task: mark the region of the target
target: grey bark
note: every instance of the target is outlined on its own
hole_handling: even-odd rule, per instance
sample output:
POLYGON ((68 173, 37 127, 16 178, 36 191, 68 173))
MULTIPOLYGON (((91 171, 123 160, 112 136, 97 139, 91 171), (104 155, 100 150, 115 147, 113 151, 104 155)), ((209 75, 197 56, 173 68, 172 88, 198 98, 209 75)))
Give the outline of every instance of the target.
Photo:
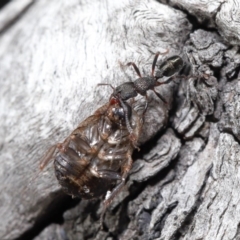
MULTIPOLYGON (((152 0, 136 1, 93 1, 59 0, 45 1, 15 0, 1 10, 0 23, 0 107, 0 192, 0 239, 59 239, 228 239, 240 239, 239 228, 240 223, 239 200, 239 123, 239 71, 240 59, 238 46, 240 42, 239 9, 237 1, 189 1, 185 0, 156 2, 152 0), (99 230, 99 216, 101 212, 101 199, 92 201, 73 199, 63 194, 55 178, 52 163, 43 172, 39 171, 39 160, 51 145, 64 140, 78 124, 107 101, 111 93, 111 87, 95 87, 99 83, 109 83, 116 87, 123 82, 137 79, 136 73, 132 69, 123 67, 127 62, 134 61, 145 75, 149 74, 154 54, 158 51, 162 53, 169 49, 168 55, 160 55, 160 63, 168 56, 179 55, 184 58, 186 79, 177 77, 168 84, 160 86, 156 89, 169 101, 166 107, 153 93, 149 94, 150 103, 146 114, 141 140, 141 151, 134 153, 134 164, 125 188, 113 202, 105 216, 104 230, 99 230)), ((136 99, 144 106, 145 98, 136 99)))

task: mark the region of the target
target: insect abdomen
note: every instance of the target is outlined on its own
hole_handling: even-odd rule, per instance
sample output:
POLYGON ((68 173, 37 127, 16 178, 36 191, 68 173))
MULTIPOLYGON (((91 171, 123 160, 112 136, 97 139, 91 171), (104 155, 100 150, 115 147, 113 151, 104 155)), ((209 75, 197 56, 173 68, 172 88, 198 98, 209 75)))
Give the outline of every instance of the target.
POLYGON ((80 197, 86 199, 90 199, 99 197, 104 194, 110 187, 113 183, 110 181, 108 182, 104 179, 98 177, 94 175, 91 169, 90 161, 85 163, 82 158, 78 156, 77 152, 70 148, 69 147, 65 153, 59 153, 56 157, 54 162, 55 172, 57 178, 64 191, 66 193, 75 197, 80 197), (76 155, 73 157, 74 153, 76 155), (71 154, 68 153, 71 152, 71 154))

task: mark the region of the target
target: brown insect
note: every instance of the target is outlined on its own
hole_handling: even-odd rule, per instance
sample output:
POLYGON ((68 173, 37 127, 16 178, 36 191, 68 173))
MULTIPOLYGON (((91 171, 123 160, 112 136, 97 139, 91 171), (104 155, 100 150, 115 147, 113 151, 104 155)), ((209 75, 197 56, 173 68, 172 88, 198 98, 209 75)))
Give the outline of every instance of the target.
POLYGON ((47 153, 43 158, 40 165, 41 170, 45 167, 52 158, 54 158, 54 163, 55 173, 58 180, 63 189, 66 193, 75 197, 80 197, 84 199, 91 199, 100 197, 106 195, 103 205, 103 209, 101 217, 101 223, 102 225, 103 216, 107 208, 117 194, 120 192, 124 185, 127 177, 132 166, 132 153, 136 145, 140 135, 142 127, 142 120, 132 106, 127 103, 123 104, 125 108, 127 107, 128 118, 133 132, 129 133, 125 120, 126 109, 124 109, 118 99, 112 97, 108 103, 101 107, 92 115, 86 119, 61 143, 56 144, 49 149, 47 153))

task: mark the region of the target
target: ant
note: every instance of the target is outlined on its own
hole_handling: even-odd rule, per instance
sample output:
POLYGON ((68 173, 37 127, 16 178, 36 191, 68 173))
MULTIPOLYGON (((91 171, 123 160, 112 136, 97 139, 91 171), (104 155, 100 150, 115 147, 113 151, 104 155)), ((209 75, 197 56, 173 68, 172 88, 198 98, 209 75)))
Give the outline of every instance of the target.
MULTIPOLYGON (((134 81, 124 83, 120 85, 115 88, 110 84, 97 84, 100 85, 106 85, 110 86, 113 90, 113 92, 110 98, 110 103, 112 98, 117 99, 120 103, 125 113, 125 121, 129 132, 132 133, 132 129, 129 123, 128 115, 129 115, 127 106, 126 101, 137 96, 139 94, 145 97, 147 101, 143 113, 143 117, 148 107, 148 99, 147 90, 151 90, 166 104, 167 104, 166 100, 157 92, 155 91, 155 87, 168 83, 171 78, 167 81, 163 82, 158 82, 158 79, 164 77, 169 77, 173 75, 181 70, 183 66, 183 61, 181 57, 176 55, 168 58, 159 66, 159 70, 155 76, 154 74, 156 65, 160 52, 156 52, 152 65, 152 70, 150 76, 142 77, 139 69, 134 62, 130 62, 125 66, 132 66, 139 77, 139 78, 134 81)), ((165 55, 168 51, 164 53, 165 55)))
MULTIPOLYGON (((152 68, 151 75, 143 78, 138 68, 135 63, 131 62, 127 63, 127 66, 133 66, 134 69, 139 77, 139 78, 132 82, 126 82, 120 85, 114 89, 113 96, 122 100, 125 101, 131 98, 135 97, 139 94, 146 97, 146 99, 148 99, 147 95, 147 91, 150 90, 154 91, 157 96, 165 103, 167 103, 165 99, 157 92, 155 91, 155 87, 159 86, 163 84, 166 84, 168 82, 158 82, 157 80, 162 77, 164 76, 168 77, 171 76, 177 72, 181 69, 183 64, 183 60, 178 56, 173 56, 169 58, 161 64, 159 68, 160 70, 157 76, 154 75, 156 63, 158 58, 161 52, 157 52, 155 55, 152 65, 152 68)), ((144 112, 146 111, 148 105, 148 101, 146 101, 146 104, 144 112)))

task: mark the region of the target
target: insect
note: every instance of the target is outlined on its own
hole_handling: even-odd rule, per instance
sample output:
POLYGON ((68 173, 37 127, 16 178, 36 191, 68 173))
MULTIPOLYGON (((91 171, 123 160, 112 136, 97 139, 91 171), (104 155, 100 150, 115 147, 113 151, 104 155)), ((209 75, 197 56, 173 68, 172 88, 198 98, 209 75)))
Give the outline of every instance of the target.
MULTIPOLYGON (((126 82, 122 84, 115 88, 113 94, 112 94, 114 97, 122 99, 124 101, 137 96, 139 94, 146 97, 147 99, 147 91, 150 90, 154 91, 157 96, 164 102, 167 103, 164 99, 159 93, 155 91, 155 87, 167 83, 165 82, 160 82, 156 81, 161 77, 166 76, 171 76, 177 72, 181 69, 183 65, 183 61, 180 56, 173 56, 169 58, 165 61, 159 66, 159 70, 156 76, 154 74, 157 61, 158 58, 161 52, 157 52, 155 55, 152 65, 152 68, 151 75, 143 78, 138 68, 135 63, 131 62, 127 63, 127 66, 133 66, 134 69, 139 77, 139 78, 132 82, 126 82)), ((146 109, 147 107, 147 103, 145 108, 146 109)))
POLYGON ((101 225, 103 220, 103 216, 107 208, 114 198, 122 189, 132 165, 132 153, 136 145, 141 132, 142 124, 142 120, 132 106, 125 104, 126 109, 123 108, 118 100, 112 97, 110 102, 101 107, 92 115, 86 119, 61 143, 56 144, 52 146, 42 160, 40 165, 40 169, 44 168, 53 157, 54 161, 55 174, 64 192, 75 197, 80 197, 84 199, 88 199, 99 198, 107 193, 106 197, 103 203, 103 209, 101 217, 101 225), (136 138, 132 139, 125 123, 125 111, 127 110, 129 122, 136 138))
MULTIPOLYGON (((143 114, 144 115, 147 109, 148 105, 148 100, 147 91, 150 90, 154 91, 157 96, 165 103, 167 103, 165 99, 157 92, 155 91, 155 87, 168 83, 171 79, 167 81, 163 82, 158 82, 158 79, 162 77, 169 77, 173 75, 181 70, 183 66, 183 61, 181 57, 176 55, 168 58, 159 66, 156 75, 154 74, 156 65, 160 52, 156 52, 152 65, 152 70, 150 76, 142 77, 139 69, 135 63, 131 62, 127 63, 127 66, 132 66, 136 72, 139 78, 134 81, 124 83, 120 85, 115 88, 110 84, 97 84, 100 85, 108 85, 114 90, 110 98, 114 97, 120 101, 122 107, 128 111, 127 107, 125 107, 126 101, 137 96, 139 94, 145 97, 147 101, 144 109, 143 114)), ((129 133, 133 132, 129 124, 127 125, 129 133)), ((128 123, 127 117, 126 117, 125 122, 128 123)), ((124 115, 128 116, 128 112, 124 115)))

